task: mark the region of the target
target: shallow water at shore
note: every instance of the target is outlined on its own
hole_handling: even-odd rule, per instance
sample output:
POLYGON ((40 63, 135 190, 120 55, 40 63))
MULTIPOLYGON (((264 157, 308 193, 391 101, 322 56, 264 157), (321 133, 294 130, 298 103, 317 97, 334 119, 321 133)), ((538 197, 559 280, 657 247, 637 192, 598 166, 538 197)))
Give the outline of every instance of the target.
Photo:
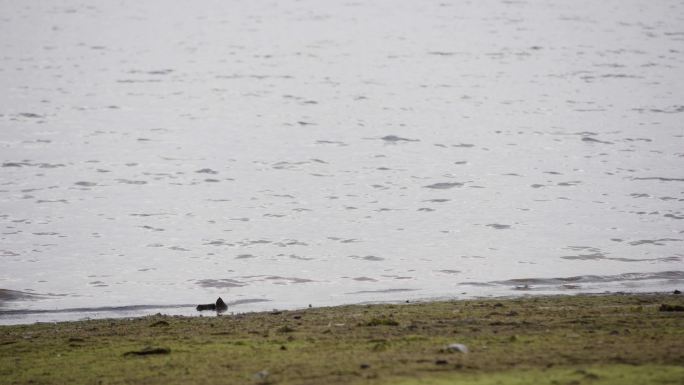
POLYGON ((241 302, 236 311, 432 298, 600 291, 667 291, 683 286, 684 230, 684 88, 680 79, 684 62, 684 5, 675 1, 652 3, 632 0, 600 2, 371 2, 201 2, 190 7, 180 2, 0 3, 0 87, 0 279, 0 288, 25 293, 0 301, 0 311, 117 308, 203 303, 218 296, 241 302))

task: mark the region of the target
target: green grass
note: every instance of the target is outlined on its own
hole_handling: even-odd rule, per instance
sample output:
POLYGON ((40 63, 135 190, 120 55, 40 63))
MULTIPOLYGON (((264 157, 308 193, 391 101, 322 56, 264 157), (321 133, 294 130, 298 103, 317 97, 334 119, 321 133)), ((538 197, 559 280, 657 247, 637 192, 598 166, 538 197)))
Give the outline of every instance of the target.
POLYGON ((421 303, 400 305, 361 305, 215 317, 173 317, 160 315, 133 319, 102 320, 0 327, 0 384, 378 384, 593 384, 682 384, 684 359, 684 311, 660 311, 661 305, 684 306, 684 297, 675 295, 610 295, 606 296, 565 296, 421 303), (450 342, 468 345, 469 353, 450 352, 446 347, 450 342), (158 353, 138 355, 129 352, 158 353))
POLYGON ((576 369, 541 369, 515 370, 491 374, 481 374, 477 375, 469 374, 455 374, 426 378, 421 378, 398 380, 392 383, 398 385, 450 385, 454 384, 465 385, 525 385, 529 384, 544 385, 578 385, 582 384, 595 385, 669 385, 684 384, 684 368, 680 366, 650 365, 629 366, 631 365, 619 365, 592 366, 576 369))

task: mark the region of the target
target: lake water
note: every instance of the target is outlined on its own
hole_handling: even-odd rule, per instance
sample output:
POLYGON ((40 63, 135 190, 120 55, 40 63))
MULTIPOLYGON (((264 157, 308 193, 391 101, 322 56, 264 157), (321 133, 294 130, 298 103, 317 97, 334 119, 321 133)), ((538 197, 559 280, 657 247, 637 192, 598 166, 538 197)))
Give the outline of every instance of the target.
POLYGON ((684 4, 680 1, 315 1, 19 1, 1 0, 0 5, 0 313, 0 324, 161 313, 195 314, 194 305, 224 298, 234 312, 354 303, 505 295, 682 289, 684 281, 684 4))

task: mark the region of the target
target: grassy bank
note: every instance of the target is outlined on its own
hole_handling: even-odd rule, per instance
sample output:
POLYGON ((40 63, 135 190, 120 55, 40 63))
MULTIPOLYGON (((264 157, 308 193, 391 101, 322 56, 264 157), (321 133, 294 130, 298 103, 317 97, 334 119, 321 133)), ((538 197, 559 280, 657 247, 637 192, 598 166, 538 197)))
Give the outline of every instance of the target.
POLYGON ((194 318, 161 316, 122 320, 104 320, 0 327, 0 384, 185 384, 433 384, 684 384, 684 314, 678 306, 684 306, 683 295, 630 295, 535 297, 528 298, 437 302, 395 305, 361 305, 279 312, 194 318), (454 343, 467 345, 467 354, 447 347, 454 343))

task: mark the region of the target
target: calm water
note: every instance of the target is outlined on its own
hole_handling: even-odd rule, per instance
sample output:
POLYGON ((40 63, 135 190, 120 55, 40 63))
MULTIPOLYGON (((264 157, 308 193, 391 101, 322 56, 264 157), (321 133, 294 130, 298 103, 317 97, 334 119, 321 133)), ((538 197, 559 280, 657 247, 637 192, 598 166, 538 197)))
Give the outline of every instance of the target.
POLYGON ((325 1, 145 1, 0 1, 0 290, 0 324, 151 313, 194 314, 193 305, 224 297, 234 312, 364 302, 540 293, 670 290, 684 286, 684 8, 682 1, 325 1))

